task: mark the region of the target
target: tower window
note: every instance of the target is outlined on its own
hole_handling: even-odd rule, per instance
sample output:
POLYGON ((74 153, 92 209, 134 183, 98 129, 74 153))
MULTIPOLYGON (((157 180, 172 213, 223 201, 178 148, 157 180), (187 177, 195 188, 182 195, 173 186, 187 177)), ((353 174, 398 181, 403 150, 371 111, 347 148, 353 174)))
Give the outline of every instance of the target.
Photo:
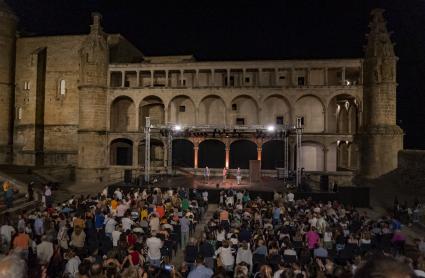
POLYGON ((186 111, 186 107, 184 105, 180 105, 182 106, 179 106, 179 112, 185 112, 186 111))
POLYGON ((237 111, 237 104, 232 104, 232 111, 237 111))
POLYGON ((62 79, 61 81, 60 79, 59 86, 59 93, 62 97, 63 96, 66 94, 66 81, 62 79))
POLYGON ((301 86, 305 85, 305 79, 302 75, 302 77, 298 77, 297 79, 297 83, 300 87, 301 86))
POLYGON ((276 124, 279 125, 283 125, 284 123, 284 117, 282 116, 277 116, 276 119, 276 124))
POLYGON ((19 120, 21 120, 23 115, 22 107, 18 107, 16 111, 16 118, 19 120))
POLYGON ((30 90, 30 85, 29 81, 24 81, 24 90, 30 90))
POLYGON ((236 118, 236 125, 245 125, 245 119, 243 118, 236 118))
POLYGON ((245 77, 245 83, 250 83, 251 79, 250 81, 250 77, 245 77))

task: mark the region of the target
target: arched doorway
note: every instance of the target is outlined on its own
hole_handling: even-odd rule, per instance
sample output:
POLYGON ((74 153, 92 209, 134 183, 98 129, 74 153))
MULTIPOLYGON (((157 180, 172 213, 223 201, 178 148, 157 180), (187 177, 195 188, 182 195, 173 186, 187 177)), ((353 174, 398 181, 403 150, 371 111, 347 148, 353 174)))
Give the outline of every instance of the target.
POLYGON ((304 117, 304 133, 318 133, 324 131, 324 107, 321 101, 317 97, 313 96, 304 96, 297 100, 295 107, 295 117, 304 117))
POLYGON ((169 122, 176 124, 195 124, 195 109, 194 102, 189 97, 184 95, 174 97, 170 102, 169 107, 169 122))
POLYGON ((229 168, 233 169, 238 168, 245 169, 249 169, 249 160, 257 160, 257 146, 254 142, 247 140, 238 140, 233 142, 230 146, 230 159, 229 168))
POLYGON ((207 166, 210 168, 225 168, 225 144, 218 140, 206 140, 199 143, 198 160, 198 164, 199 168, 203 168, 207 166))
POLYGON ((172 143, 172 155, 173 165, 176 166, 182 167, 193 168, 194 166, 194 154, 193 143, 188 140, 184 139, 175 139, 172 143))
MULTIPOLYGON (((161 140, 152 138, 150 144, 150 156, 151 166, 156 167, 160 167, 164 166, 164 145, 162 141, 161 140)), ((141 141, 138 147, 138 161, 139 165, 144 165, 145 163, 145 152, 146 150, 145 141, 141 141)))
POLYGON ((221 97, 213 95, 211 95, 204 98, 201 102, 199 106, 199 110, 198 123, 203 124, 215 124, 224 125, 225 123, 226 107, 225 103, 221 97))
POLYGON ((279 168, 283 168, 284 166, 284 141, 282 140, 271 140, 263 144, 262 149, 262 154, 261 163, 262 169, 267 169, 269 170, 279 168))
POLYGON ((146 117, 150 117, 150 121, 152 125, 164 124, 165 122, 165 117, 164 106, 163 102, 159 97, 155 96, 149 96, 144 98, 140 104, 139 109, 139 123, 140 129, 146 126, 146 117))
POLYGON ((118 97, 112 102, 110 112, 110 130, 114 132, 126 132, 135 129, 135 105, 132 99, 126 96, 118 97))
POLYGON ((132 165, 133 157, 133 142, 128 139, 120 138, 112 141, 110 145, 110 165, 114 165, 127 166, 132 165))

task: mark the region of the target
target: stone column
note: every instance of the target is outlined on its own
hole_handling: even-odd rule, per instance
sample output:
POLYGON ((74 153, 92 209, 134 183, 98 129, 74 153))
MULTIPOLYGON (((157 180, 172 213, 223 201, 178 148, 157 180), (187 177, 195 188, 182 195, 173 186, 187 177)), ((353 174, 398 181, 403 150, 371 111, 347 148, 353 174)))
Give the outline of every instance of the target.
POLYGON ((165 139, 164 137, 162 141, 163 143, 164 148, 163 157, 163 167, 166 168, 168 167, 168 147, 169 149, 167 137, 165 137, 165 139))
POLYGON ((197 169, 198 167, 198 153, 199 147, 198 145, 194 145, 194 168, 197 169))
POLYGON ((199 115, 199 107, 196 107, 195 110, 195 125, 199 124, 198 123, 199 115))
POLYGON ((165 72, 165 87, 169 87, 169 73, 167 69, 165 72))
POLYGON ((227 80, 227 87, 230 87, 230 69, 225 70, 227 71, 227 78, 226 76, 227 80))
POLYGON ((154 71, 152 70, 150 71, 151 77, 151 82, 150 86, 153 87, 154 87, 154 71))
POLYGON ((215 71, 213 68, 211 71, 211 75, 210 86, 215 87, 215 71))
POLYGON ((306 80, 306 84, 304 85, 310 86, 311 82, 311 68, 307 68, 306 73, 307 77, 306 80))
POLYGON ((122 76, 121 77, 121 87, 125 87, 125 71, 121 71, 122 76))
POLYGON ((134 120, 135 124, 134 122, 135 126, 134 129, 135 131, 139 131, 140 129, 139 124, 140 110, 138 106, 136 106, 135 109, 135 122, 134 120))
POLYGON ((140 87, 140 71, 137 70, 136 73, 137 78, 136 76, 136 78, 137 86, 135 87, 140 87))
POLYGON ((279 82, 278 69, 279 68, 275 68, 274 70, 275 78, 275 84, 273 84, 277 87, 279 82))
POLYGON ((167 124, 169 120, 168 117, 168 109, 166 106, 164 109, 164 124, 167 124))
POLYGON ((184 72, 183 70, 180 70, 180 86, 183 87, 184 72))
POLYGON ((230 158, 230 145, 226 143, 225 150, 225 167, 228 168, 229 168, 230 158))
POLYGON ((258 87, 262 87, 263 84, 262 79, 262 70, 263 72, 262 68, 259 68, 258 71, 258 87))
POLYGON ((199 87, 200 82, 199 81, 199 69, 196 69, 195 80, 194 84, 195 82, 195 87, 199 87))
POLYGON ((242 83, 241 83, 243 88, 244 87, 246 86, 245 80, 246 76, 246 69, 242 69, 242 83))
POLYGON ((288 149, 289 155, 289 168, 287 169, 291 170, 295 170, 295 143, 290 143, 289 146, 289 151, 288 149))
POLYGON ((261 147, 257 147, 257 160, 260 160, 261 162, 262 154, 262 148, 261 147))
POLYGON ((344 66, 342 69, 341 79, 342 79, 341 81, 342 85, 345 85, 346 73, 346 69, 344 66))
POLYGON ((133 143, 132 158, 132 166, 134 167, 138 167, 138 149, 139 143, 140 142, 136 141, 133 143))
POLYGON ((324 69, 324 85, 327 86, 328 86, 328 69, 326 66, 324 69))
POLYGON ((326 173, 327 169, 327 161, 328 147, 327 149, 324 145, 323 150, 324 157, 323 160, 323 171, 325 171, 326 173))

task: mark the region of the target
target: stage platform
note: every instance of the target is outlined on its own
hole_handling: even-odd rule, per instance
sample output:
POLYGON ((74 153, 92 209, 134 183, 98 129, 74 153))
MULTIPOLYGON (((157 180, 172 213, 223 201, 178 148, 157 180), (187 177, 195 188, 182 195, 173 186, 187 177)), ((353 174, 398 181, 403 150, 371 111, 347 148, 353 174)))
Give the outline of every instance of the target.
MULTIPOLYGON (((216 177, 210 178, 208 182, 202 177, 188 175, 170 176, 161 175, 153 178, 154 182, 148 185, 139 185, 136 183, 130 184, 120 183, 109 186, 109 193, 112 194, 118 186, 124 190, 136 188, 153 188, 157 187, 162 189, 177 188, 183 188, 205 190, 209 191, 209 197, 211 202, 218 202, 219 198, 219 192, 222 190, 232 189, 239 190, 249 190, 252 199, 258 196, 266 200, 273 200, 273 191, 284 192, 288 191, 284 185, 283 180, 279 180, 271 177, 262 177, 261 182, 251 182, 245 179, 238 185, 236 179, 230 178, 223 181, 223 178, 216 177)), ((295 192, 296 198, 310 198, 316 201, 326 202, 329 201, 338 201, 347 204, 353 205, 357 207, 369 207, 369 187, 359 187, 351 186, 349 187, 340 187, 338 192, 324 192, 316 190, 312 190, 299 192, 295 192)))

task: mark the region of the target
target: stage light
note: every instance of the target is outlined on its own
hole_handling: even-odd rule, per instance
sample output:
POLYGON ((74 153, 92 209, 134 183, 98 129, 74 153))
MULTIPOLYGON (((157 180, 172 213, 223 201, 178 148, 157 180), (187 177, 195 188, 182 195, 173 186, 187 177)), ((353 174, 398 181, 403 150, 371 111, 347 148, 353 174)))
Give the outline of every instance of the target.
POLYGON ((181 130, 181 126, 179 125, 175 125, 173 128, 174 131, 180 131, 181 130))
POLYGON ((271 125, 267 126, 267 131, 270 132, 274 132, 275 130, 275 126, 271 125))

